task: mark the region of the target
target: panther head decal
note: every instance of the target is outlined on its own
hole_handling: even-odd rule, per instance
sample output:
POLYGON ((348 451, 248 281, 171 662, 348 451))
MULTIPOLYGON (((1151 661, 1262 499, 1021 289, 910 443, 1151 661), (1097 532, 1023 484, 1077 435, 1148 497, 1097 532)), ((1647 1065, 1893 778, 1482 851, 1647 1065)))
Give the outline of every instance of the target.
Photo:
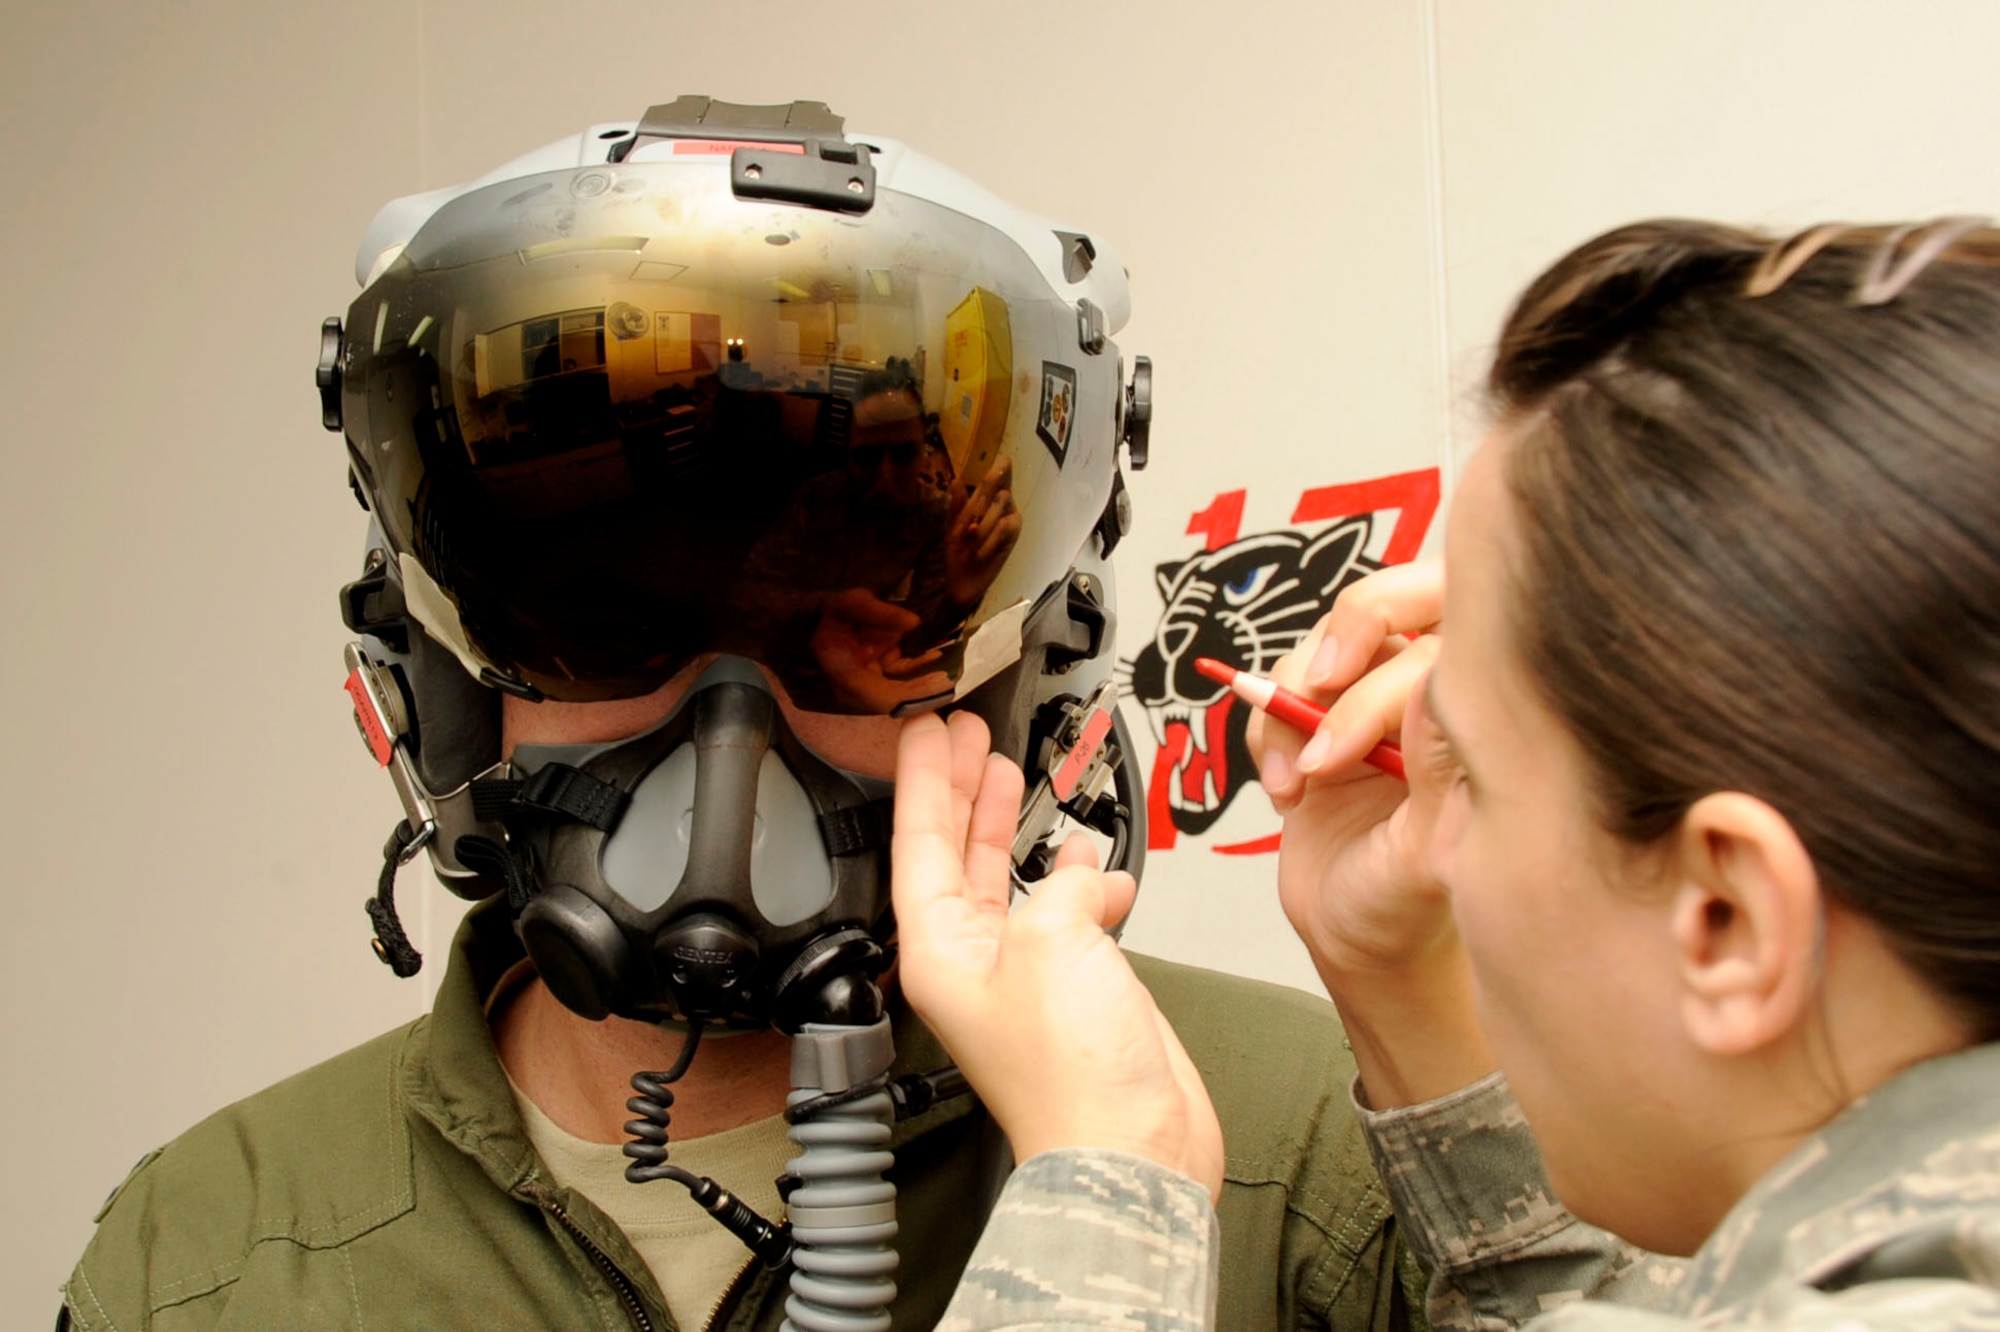
POLYGON ((1207 656, 1258 674, 1265 674, 1310 631, 1340 588, 1382 565, 1365 554, 1373 529, 1373 516, 1347 518, 1312 537, 1287 529, 1248 536, 1180 562, 1157 566, 1156 576, 1165 607, 1151 642, 1132 659, 1129 692, 1146 710, 1158 746, 1150 785, 1156 845, 1171 845, 1161 814, 1179 834, 1200 835, 1219 820, 1243 785, 1256 778, 1246 740, 1250 710, 1237 704, 1232 693, 1195 672, 1194 659, 1207 656))

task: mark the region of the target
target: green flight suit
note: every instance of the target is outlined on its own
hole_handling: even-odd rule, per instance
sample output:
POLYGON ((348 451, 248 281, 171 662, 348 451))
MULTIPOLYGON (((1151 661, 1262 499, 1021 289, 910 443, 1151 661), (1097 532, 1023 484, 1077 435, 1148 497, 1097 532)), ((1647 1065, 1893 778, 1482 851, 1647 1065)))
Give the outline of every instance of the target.
MULTIPOLYGON (((588 1201, 553 1182, 528 1143, 483 1015, 483 998, 521 953, 504 910, 487 905, 467 916, 432 1013, 219 1112, 147 1158, 116 1194, 66 1288, 66 1312, 74 1329, 163 1332, 260 1328, 484 1328, 673 1329, 652 1276, 616 1227, 588 1201)), ((1228 1177, 1221 1203, 1220 1325, 1238 1332, 1294 1328, 1393 1329, 1417 1322, 1391 1212, 1346 1098, 1352 1071, 1327 1004, 1290 990, 1134 956, 1133 963, 1207 1078, 1226 1133, 1228 1177)), ((1005 1142, 974 1099, 963 1096, 898 1125, 894 1140, 901 1258, 896 1328, 931 1328, 940 1319, 1007 1169, 1005 1142)), ((747 1265, 708 1323, 719 1330, 776 1329, 783 1318, 784 1276, 747 1265)), ((949 1062, 934 1037, 905 1011, 896 1011, 897 1074, 931 1071, 949 1062)))

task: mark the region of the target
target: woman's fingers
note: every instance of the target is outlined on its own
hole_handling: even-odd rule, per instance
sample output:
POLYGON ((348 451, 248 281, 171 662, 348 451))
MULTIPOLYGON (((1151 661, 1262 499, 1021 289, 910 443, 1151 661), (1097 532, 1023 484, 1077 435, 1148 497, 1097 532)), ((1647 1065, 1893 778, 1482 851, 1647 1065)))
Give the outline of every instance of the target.
MULTIPOLYGON (((1114 929, 1128 914, 1136 898, 1137 884, 1132 875, 1123 871, 1107 871, 1101 876, 1100 893, 1097 904, 1102 910, 1097 922, 1101 929, 1114 929)), ((1058 847, 1051 873, 1074 866, 1081 866, 1094 870, 1098 863, 1097 846, 1087 837, 1077 834, 1069 837, 1058 847)))
POLYGON ((1411 692, 1420 687, 1436 657, 1440 639, 1429 635, 1391 654, 1333 699, 1326 717, 1310 736, 1287 724, 1262 716, 1253 721, 1253 753, 1261 746, 1260 781, 1277 811, 1284 814, 1297 805, 1310 779, 1355 772, 1375 745, 1398 734, 1411 692))
POLYGON ((900 731, 891 858, 891 889, 903 962, 904 991, 919 1011, 929 1012, 932 1004, 953 1002, 952 977, 980 972, 979 958, 982 952, 990 959, 991 939, 982 944, 965 927, 978 916, 967 898, 967 880, 963 868, 964 848, 953 806, 951 738, 943 721, 928 715, 911 719, 900 731))
POLYGON ((1343 588, 1321 626, 1312 655, 1306 658, 1300 684, 1308 691, 1339 690, 1361 677, 1376 657, 1383 642, 1395 635, 1421 634, 1436 629, 1443 614, 1444 562, 1434 559, 1387 567, 1343 588))
POLYGON ((1104 876, 1103 915, 1099 925, 1107 931, 1117 929, 1129 914, 1136 900, 1137 882, 1132 874, 1122 871, 1108 871, 1104 876))
POLYGON ((1055 937, 1087 923, 1092 930, 1101 931, 1106 910, 1106 877, 1094 868, 1094 851, 1089 859, 1078 863, 1074 853, 1070 864, 1061 863, 1061 855, 1083 839, 1072 837, 1058 853, 1058 863, 1014 912, 1009 921, 1030 937, 1055 937))
POLYGON ((1021 521, 1017 511, 1011 507, 1011 492, 1002 492, 989 514, 990 522, 982 519, 981 538, 977 558, 982 562, 990 559, 1015 539, 1021 527, 1021 521))
POLYGON ((988 755, 969 823, 964 862, 968 899, 976 909, 1005 916, 1012 893, 1012 846, 1025 783, 1019 768, 1001 755, 988 755))
POLYGON ((1426 636, 1350 685, 1331 706, 1326 717, 1299 754, 1296 767, 1302 779, 1320 776, 1354 767, 1377 744, 1399 732, 1411 692, 1421 687, 1436 656, 1439 638, 1426 636))
POLYGON ((974 804, 985 774, 989 735, 983 720, 968 712, 956 712, 946 720, 951 756, 950 780, 952 795, 953 825, 957 845, 962 851, 966 846, 974 804))
POLYGON ((966 491, 953 518, 969 528, 976 525, 985 512, 990 508, 994 496, 1006 483, 1008 474, 996 466, 987 470, 976 484, 966 491))
MULTIPOLYGON (((1247 732, 1247 739, 1253 759, 1258 765, 1261 783, 1275 802, 1281 792, 1289 788, 1296 766, 1298 752, 1309 738, 1294 727, 1272 720, 1260 709, 1253 713, 1247 732)), ((1306 664, 1311 661, 1324 637, 1331 615, 1321 617, 1296 648, 1282 657, 1272 669, 1269 677, 1282 687, 1303 693, 1303 680, 1306 664)))
POLYGON ((976 777, 967 772, 962 754, 974 738, 985 744, 984 727, 964 733, 926 716, 905 725, 898 772, 894 894, 904 940, 904 985, 914 1008, 935 1029, 1018 1149, 1028 1156, 1051 1147, 1089 1145, 1140 1153, 1192 1175, 1214 1194, 1221 1176, 1220 1132, 1198 1075, 1104 926, 1129 908, 1135 888, 1130 875, 1098 871, 1091 841, 1075 836, 1057 851, 1055 869, 1017 910, 1005 912, 1005 863, 1019 806, 1020 775, 1001 759, 983 759, 976 777), (970 789, 971 803, 958 844, 954 803, 970 789), (997 879, 996 911, 977 906, 997 879))
POLYGON ((1353 768, 1375 744, 1395 733, 1408 692, 1434 659, 1436 644, 1417 652, 1405 637, 1436 628, 1442 612, 1444 580, 1442 561, 1433 560, 1388 567, 1350 584, 1296 648, 1278 661, 1270 675, 1280 686, 1330 707, 1327 718, 1312 736, 1258 713, 1248 727, 1248 743, 1266 794, 1280 814, 1290 812, 1302 797, 1307 779, 1353 768))
POLYGON ((1008 493, 1000 490, 990 490, 983 481, 981 487, 968 507, 972 514, 966 524, 969 535, 978 538, 983 538, 1004 513, 1004 500, 1008 493))
POLYGON ((951 739, 944 723, 933 715, 923 715, 906 722, 899 734, 895 790, 892 883, 909 891, 897 893, 900 917, 904 908, 952 894, 956 873, 943 873, 957 870, 962 839, 957 832, 952 780, 953 758, 951 739))

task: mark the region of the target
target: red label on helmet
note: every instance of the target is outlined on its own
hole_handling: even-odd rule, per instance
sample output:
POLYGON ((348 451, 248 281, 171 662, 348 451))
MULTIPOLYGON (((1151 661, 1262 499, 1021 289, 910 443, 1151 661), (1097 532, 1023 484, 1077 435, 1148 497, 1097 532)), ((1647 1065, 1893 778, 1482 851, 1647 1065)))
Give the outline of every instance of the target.
POLYGON ((1084 725, 1077 741, 1051 778, 1053 790, 1060 800, 1068 801, 1075 792, 1087 769, 1090 761, 1101 747, 1104 739, 1111 729, 1112 717, 1107 710, 1097 709, 1084 725))
POLYGON ((350 673, 345 686, 352 702, 357 727, 379 765, 386 767, 390 763, 393 752, 393 744, 366 684, 358 670, 350 673))
POLYGON ((674 141, 673 150, 674 155, 731 155, 737 149, 741 148, 803 155, 804 145, 793 143, 775 143, 739 140, 678 139, 674 141))

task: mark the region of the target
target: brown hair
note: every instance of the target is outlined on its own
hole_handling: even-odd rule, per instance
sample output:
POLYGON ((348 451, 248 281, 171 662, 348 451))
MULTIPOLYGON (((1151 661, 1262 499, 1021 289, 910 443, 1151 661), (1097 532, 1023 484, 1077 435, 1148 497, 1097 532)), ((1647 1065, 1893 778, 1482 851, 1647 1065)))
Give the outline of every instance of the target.
POLYGON ((1517 441, 1508 468, 1524 549, 1514 620, 1527 667, 1592 764, 1603 825, 1630 844, 1653 844, 1705 793, 1739 789, 1765 799, 1793 823, 1831 896, 1882 925, 1906 961, 1995 1035, 2000 1033, 2000 232, 1968 231, 1887 299, 1856 297, 1906 238, 1881 227, 1812 236, 1819 248, 1773 289, 1770 238, 1713 224, 1661 220, 1617 229, 1574 250, 1528 288, 1509 317, 1488 384, 1517 441))

